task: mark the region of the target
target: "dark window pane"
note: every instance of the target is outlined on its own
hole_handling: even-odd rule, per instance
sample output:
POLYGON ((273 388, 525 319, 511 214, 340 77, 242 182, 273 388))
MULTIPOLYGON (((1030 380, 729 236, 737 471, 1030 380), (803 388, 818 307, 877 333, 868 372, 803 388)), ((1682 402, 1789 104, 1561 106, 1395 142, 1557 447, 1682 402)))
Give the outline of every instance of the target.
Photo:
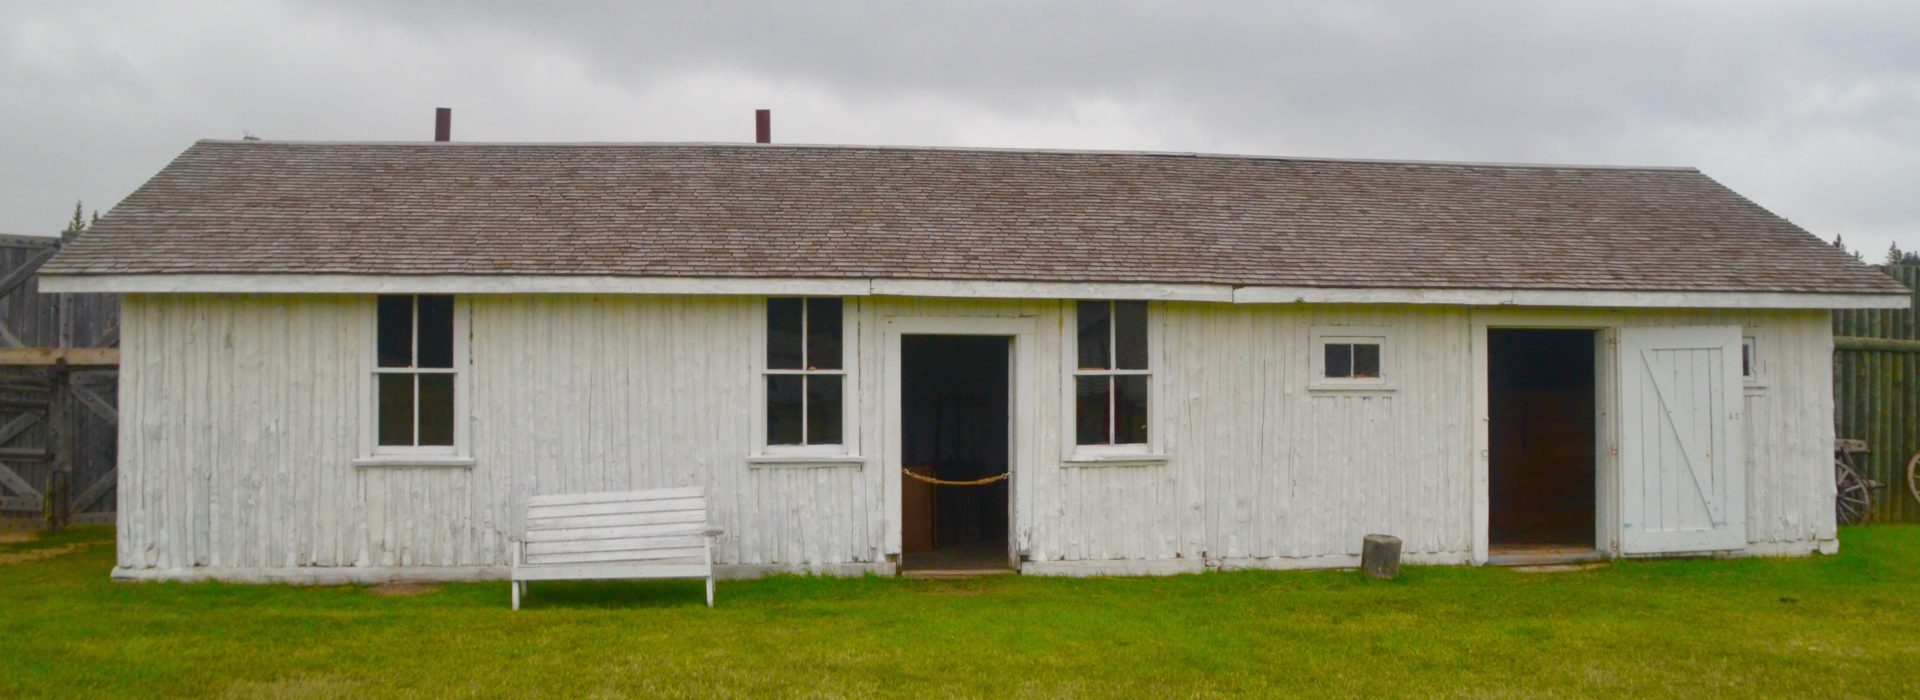
POLYGON ((1110 444, 1109 429, 1110 384, 1108 376, 1076 376, 1076 440, 1078 445, 1097 445, 1110 444))
POLYGON ((1742 377, 1754 377, 1752 369, 1752 345, 1743 343, 1742 352, 1742 377))
POLYGON ((1352 344, 1327 343, 1325 347, 1325 362, 1324 373, 1326 378, 1347 378, 1352 376, 1352 344))
POLYGON ((1124 375, 1115 377, 1114 426, 1116 444, 1140 444, 1148 442, 1148 377, 1144 375, 1124 375))
POLYGON ((413 297, 384 295, 377 298, 377 361, 379 367, 410 367, 412 349, 412 311, 413 297))
POLYGON ((444 295, 423 295, 418 298, 418 329, 417 342, 418 366, 430 368, 453 368, 454 330, 453 297, 444 295))
POLYGON ((808 444, 840 444, 842 440, 842 391, 843 377, 838 375, 811 375, 807 379, 808 423, 808 444))
POLYGON ((767 441, 769 445, 802 445, 802 407, 803 377, 799 375, 767 375, 767 441))
POLYGON ((419 393, 418 402, 419 422, 418 426, 419 444, 425 446, 452 446, 454 442, 454 376, 450 374, 424 374, 419 376, 419 393))
POLYGON ((767 302, 767 367, 773 369, 803 369, 801 352, 802 312, 802 300, 798 298, 770 298, 767 302))
POLYGON ((378 444, 382 446, 412 446, 413 439, 414 376, 405 374, 381 374, 377 376, 378 408, 377 424, 378 428, 378 444))
POLYGON ((1114 303, 1115 311, 1115 355, 1118 369, 1148 369, 1148 338, 1147 303, 1142 301, 1119 301, 1114 303))
POLYGON ((810 369, 842 369, 842 300, 837 298, 810 298, 806 300, 807 310, 807 352, 806 361, 810 369))
POLYGON ((1083 369, 1109 369, 1110 311, 1110 301, 1079 301, 1077 307, 1078 329, 1078 366, 1083 369))
POLYGON ((1353 359, 1352 376, 1356 378, 1376 378, 1381 376, 1380 369, 1380 345, 1371 343, 1353 344, 1353 359))

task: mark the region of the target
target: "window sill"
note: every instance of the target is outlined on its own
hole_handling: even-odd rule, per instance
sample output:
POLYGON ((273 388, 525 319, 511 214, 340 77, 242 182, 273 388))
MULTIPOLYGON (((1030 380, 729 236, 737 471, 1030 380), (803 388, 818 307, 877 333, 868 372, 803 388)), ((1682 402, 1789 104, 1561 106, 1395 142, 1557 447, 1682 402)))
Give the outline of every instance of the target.
POLYGON ((360 468, 446 468, 471 469, 475 464, 475 459, 470 457, 446 456, 425 456, 383 455, 356 459, 352 461, 353 466, 360 468))
POLYGON ((866 459, 859 455, 755 455, 747 458, 748 466, 755 468, 812 468, 835 467, 865 467, 866 459))
POLYGON ((1397 386, 1387 383, 1318 383, 1309 385, 1308 389, 1309 393, 1318 394, 1391 394, 1397 392, 1397 386))
POLYGON ((1061 466, 1067 468, 1143 467, 1155 467, 1164 466, 1170 461, 1170 454, 1143 454, 1086 455, 1077 454, 1062 462, 1061 466))

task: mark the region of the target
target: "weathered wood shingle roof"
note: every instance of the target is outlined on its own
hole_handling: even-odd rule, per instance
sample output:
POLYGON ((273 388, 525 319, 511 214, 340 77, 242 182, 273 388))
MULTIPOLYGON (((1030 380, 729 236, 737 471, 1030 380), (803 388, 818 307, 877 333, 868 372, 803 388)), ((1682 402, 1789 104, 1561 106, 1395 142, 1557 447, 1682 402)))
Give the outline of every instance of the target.
POLYGON ((383 144, 201 141, 186 151, 47 266, 61 275, 323 273, 845 278, 1192 283, 1264 286, 1562 290, 1903 293, 1897 284, 1695 170, 1349 161, 1174 154, 707 144, 383 144))

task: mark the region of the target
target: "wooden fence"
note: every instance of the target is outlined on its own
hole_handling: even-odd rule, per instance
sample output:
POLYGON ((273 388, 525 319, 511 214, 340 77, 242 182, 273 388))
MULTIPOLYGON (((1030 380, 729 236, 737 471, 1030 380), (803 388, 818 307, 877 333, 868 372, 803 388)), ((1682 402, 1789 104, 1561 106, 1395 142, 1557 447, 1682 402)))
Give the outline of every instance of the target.
POLYGON ((0 236, 0 518, 43 518, 55 527, 69 522, 112 523, 116 506, 118 302, 114 295, 84 294, 39 294, 36 270, 60 248, 60 239, 0 236))
MULTIPOLYGON (((1908 480, 1908 462, 1920 449, 1920 310, 1913 308, 1894 310, 1846 310, 1833 314, 1835 342, 1834 370, 1836 437, 1866 440, 1872 453, 1865 458, 1867 476, 1886 485, 1876 493, 1870 522, 1920 522, 1920 502, 1916 502, 1908 480)), ((1920 285, 1920 264, 1880 267, 1913 290, 1920 285)), ((1914 295, 1914 305, 1920 308, 1920 294, 1914 295)))

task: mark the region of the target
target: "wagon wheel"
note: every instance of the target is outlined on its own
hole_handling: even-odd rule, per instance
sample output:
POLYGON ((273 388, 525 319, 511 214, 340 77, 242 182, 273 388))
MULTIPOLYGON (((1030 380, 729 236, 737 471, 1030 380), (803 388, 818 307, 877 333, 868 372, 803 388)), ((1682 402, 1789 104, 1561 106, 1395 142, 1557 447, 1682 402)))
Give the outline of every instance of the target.
POLYGON ((1920 502, 1920 453, 1916 453, 1909 461, 1907 472, 1909 486, 1916 500, 1920 502))
MULTIPOLYGON (((1835 459, 1835 475, 1837 492, 1836 509, 1837 518, 1841 524, 1854 525, 1863 522, 1870 512, 1872 483, 1843 457, 1835 459)), ((1920 462, 1920 455, 1916 455, 1916 460, 1920 462)))

